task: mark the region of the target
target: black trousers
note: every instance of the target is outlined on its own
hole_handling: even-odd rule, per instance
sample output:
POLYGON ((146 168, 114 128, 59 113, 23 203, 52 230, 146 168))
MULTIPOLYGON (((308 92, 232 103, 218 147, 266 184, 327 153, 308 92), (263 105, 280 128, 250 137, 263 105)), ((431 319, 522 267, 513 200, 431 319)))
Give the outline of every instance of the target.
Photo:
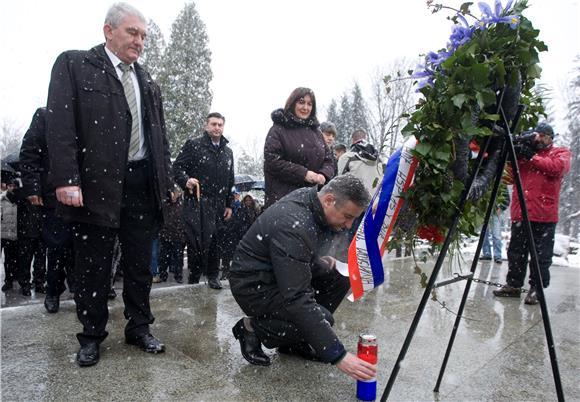
MULTIPOLYGON (((518 288, 523 287, 526 276, 529 254, 529 244, 523 222, 513 222, 511 228, 511 236, 507 254, 509 267, 507 278, 507 285, 518 288)), ((550 280, 550 273, 549 268, 551 267, 555 237, 555 233, 556 223, 552 223, 530 222, 532 230, 532 235, 537 253, 542 282, 545 288, 549 286, 550 280)), ((529 284, 535 286, 534 280, 531 274, 529 284)))
POLYGON ((32 264, 33 271, 32 280, 35 286, 40 286, 44 285, 46 278, 46 248, 41 238, 39 237, 21 237, 18 239, 19 249, 19 268, 18 281, 22 287, 30 287, 31 277, 31 266, 32 264))
POLYGON ((149 171, 146 160, 129 164, 126 171, 121 210, 121 220, 119 229, 83 223, 74 223, 75 281, 75 299, 78 319, 83 324, 83 331, 76 335, 81 345, 91 342, 102 342, 108 334, 105 329, 108 319, 107 298, 110 288, 110 279, 115 241, 118 235, 121 250, 121 267, 123 271, 123 298, 125 306, 124 315, 128 321, 125 328, 125 337, 136 337, 149 333, 149 326, 154 320, 150 307, 149 298, 152 281, 152 276, 150 268, 152 240, 157 228, 156 208, 152 189, 149 183, 149 171))
MULTIPOLYGON (((296 326, 291 321, 285 309, 281 309, 270 312, 266 315, 258 316, 252 318, 252 325, 257 336, 264 345, 268 348, 273 348, 292 345, 304 342, 306 341, 296 326)), ((315 292, 315 299, 326 319, 332 327, 334 323, 333 314, 341 303, 350 288, 350 284, 348 278, 341 275, 336 271, 332 270, 326 274, 312 279, 311 285, 315 292)))
POLYGON ((18 279, 19 268, 18 264, 19 258, 19 251, 18 240, 1 239, 1 246, 4 253, 4 259, 5 281, 6 283, 10 283, 18 279))
POLYGON ((70 290, 74 291, 73 268, 74 264, 73 251, 73 244, 71 226, 60 218, 56 216, 54 209, 48 208, 43 208, 43 215, 42 237, 47 249, 46 295, 50 296, 59 296, 66 290, 65 281, 66 278, 70 290))

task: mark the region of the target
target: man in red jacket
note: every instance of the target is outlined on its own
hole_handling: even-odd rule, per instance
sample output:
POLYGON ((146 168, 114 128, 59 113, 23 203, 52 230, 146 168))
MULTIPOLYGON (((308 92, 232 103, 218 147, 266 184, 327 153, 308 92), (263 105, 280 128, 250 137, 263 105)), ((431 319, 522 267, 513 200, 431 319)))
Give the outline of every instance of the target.
MULTIPOLYGON (((554 131, 550 125, 544 122, 539 124, 534 130, 533 134, 528 134, 528 140, 521 141, 516 148, 521 179, 539 265, 542 282, 545 289, 549 286, 550 278, 549 268, 552 260, 556 225, 558 221, 558 211, 561 182, 564 176, 570 169, 571 152, 565 148, 553 146, 554 131)), ((508 250, 508 258, 509 268, 507 276, 507 284, 500 289, 493 292, 496 297, 520 297, 526 274, 529 252, 528 240, 522 220, 522 216, 518 194, 514 189, 511 210, 511 238, 508 250)), ((530 290, 525 300, 525 304, 537 304, 536 282, 531 274, 530 281, 530 290)))

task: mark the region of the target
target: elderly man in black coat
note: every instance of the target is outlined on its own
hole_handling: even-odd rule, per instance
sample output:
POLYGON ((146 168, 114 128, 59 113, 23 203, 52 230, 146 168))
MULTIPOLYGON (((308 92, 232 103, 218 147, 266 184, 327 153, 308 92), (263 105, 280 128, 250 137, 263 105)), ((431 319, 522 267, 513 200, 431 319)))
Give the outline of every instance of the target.
POLYGON ((324 254, 340 231, 347 229, 370 201, 370 195, 360 180, 351 175, 335 177, 318 192, 313 188, 298 189, 286 196, 266 210, 249 229, 237 247, 230 273, 230 285, 234 297, 242 309, 249 316, 240 320, 233 328, 233 334, 239 340, 243 357, 252 364, 268 366, 271 360, 262 350, 261 345, 271 348, 277 347, 279 352, 294 354, 310 359, 333 364, 346 374, 356 379, 369 379, 374 375, 376 367, 347 352, 333 330, 333 314, 350 288, 348 279, 336 271, 334 258, 324 254))
POLYGON ((105 329, 108 318, 107 297, 115 236, 119 238, 122 256, 124 313, 128 321, 125 328, 125 341, 151 353, 164 352, 165 346, 150 333, 149 327, 154 321, 149 301, 152 278, 150 267, 152 238, 162 220, 163 210, 172 189, 169 154, 160 89, 137 62, 143 48, 148 23, 139 11, 125 3, 116 3, 108 11, 103 29, 106 42, 87 51, 66 51, 57 58, 52 71, 48 97, 47 138, 50 162, 50 175, 59 203, 57 212, 67 220, 73 222, 74 234, 77 315, 83 326, 83 331, 76 335, 81 345, 76 361, 81 367, 96 364, 99 359, 99 346, 108 334, 105 329))
POLYGON ((219 230, 224 228, 223 222, 231 218, 234 199, 233 193, 234 183, 234 170, 233 151, 227 146, 228 141, 223 135, 225 119, 220 113, 213 112, 207 116, 204 133, 200 136, 186 141, 173 165, 176 183, 184 189, 185 193, 184 213, 188 240, 188 262, 190 270, 189 283, 198 283, 202 273, 206 274, 209 287, 218 290, 222 288, 218 278, 219 270, 218 236, 223 235, 219 230), (194 196, 198 185, 200 192, 200 200, 196 200, 194 196))

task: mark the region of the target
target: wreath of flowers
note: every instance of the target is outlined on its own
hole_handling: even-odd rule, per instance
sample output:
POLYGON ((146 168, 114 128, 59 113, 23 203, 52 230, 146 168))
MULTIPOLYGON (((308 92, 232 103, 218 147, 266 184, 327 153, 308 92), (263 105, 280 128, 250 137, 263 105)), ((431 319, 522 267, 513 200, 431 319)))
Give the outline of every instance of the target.
MULTIPOLYGON (((521 85, 519 103, 525 106, 517 131, 536 125, 539 115, 545 115, 541 98, 533 93, 535 81, 540 75, 538 53, 547 50, 546 44, 538 40, 539 30, 534 29, 531 22, 521 14, 527 7, 527 1, 508 1, 504 8, 500 0, 496 0, 493 9, 486 3, 477 3, 482 17, 476 18, 470 11, 471 2, 465 3, 457 10, 428 0, 427 4, 434 14, 443 9, 454 11, 454 15, 448 18, 454 23, 448 45, 439 51, 427 53, 423 64, 411 74, 411 78, 416 80, 417 90, 423 95, 402 131, 404 136, 413 136, 419 141, 413 153, 419 162, 413 186, 405 193, 413 223, 409 230, 399 232, 404 239, 423 238, 436 247, 443 242, 445 233, 457 212, 459 200, 466 183, 453 175, 453 164, 457 155, 456 140, 460 138, 470 141, 472 150, 493 134, 493 125, 500 120, 496 106, 502 88, 511 85, 521 85)), ((482 223, 489 198, 489 194, 479 199, 467 202, 458 226, 455 240, 465 236, 475 236, 482 223)), ((468 169, 474 169, 474 159, 468 162, 468 169)))

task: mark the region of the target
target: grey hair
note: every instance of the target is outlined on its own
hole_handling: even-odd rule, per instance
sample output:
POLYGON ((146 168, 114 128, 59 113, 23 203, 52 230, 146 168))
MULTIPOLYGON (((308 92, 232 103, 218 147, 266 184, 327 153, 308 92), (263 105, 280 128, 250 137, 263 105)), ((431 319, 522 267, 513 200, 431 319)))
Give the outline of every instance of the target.
POLYGON ((334 135, 335 136, 337 136, 337 132, 335 124, 331 122, 324 122, 320 124, 320 128, 321 132, 326 133, 330 133, 334 135))
POLYGON ((128 4, 123 2, 118 3, 114 3, 109 9, 105 18, 105 24, 111 25, 113 28, 117 28, 127 16, 135 16, 140 19, 143 23, 148 24, 143 14, 138 10, 134 7, 128 4))
POLYGON ((344 205, 347 201, 351 201, 359 207, 365 208, 370 204, 371 196, 361 180, 351 174, 346 174, 344 175, 337 176, 327 183, 320 191, 321 195, 332 193, 335 198, 337 207, 344 205))

